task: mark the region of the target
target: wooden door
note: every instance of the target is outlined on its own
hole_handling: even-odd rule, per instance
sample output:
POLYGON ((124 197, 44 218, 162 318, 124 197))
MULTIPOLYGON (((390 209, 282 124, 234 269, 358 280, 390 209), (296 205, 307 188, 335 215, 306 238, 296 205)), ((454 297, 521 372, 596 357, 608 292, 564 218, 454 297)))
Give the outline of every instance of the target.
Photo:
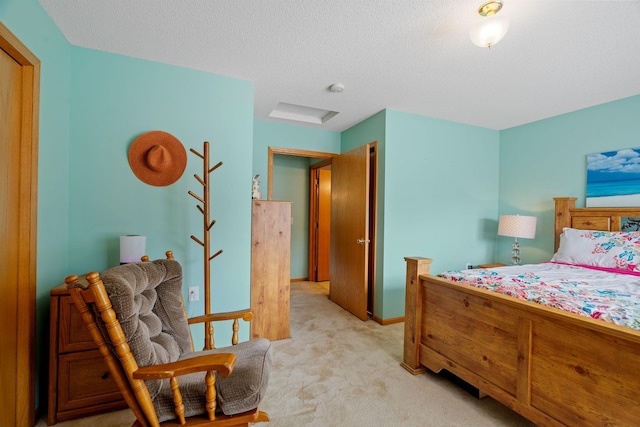
POLYGON ((370 145, 366 144, 332 159, 331 226, 330 287, 330 299, 362 320, 367 320, 369 240, 370 145))
POLYGON ((33 426, 35 422, 34 402, 35 396, 35 327, 36 251, 37 123, 39 62, 9 30, 0 23, 0 243, 0 323, 2 330, 0 337, 0 420, 1 426, 33 426))
POLYGON ((318 188, 318 207, 316 251, 317 257, 317 266, 316 281, 325 281, 330 280, 330 250, 331 212, 331 169, 318 169, 318 176, 319 183, 318 188))

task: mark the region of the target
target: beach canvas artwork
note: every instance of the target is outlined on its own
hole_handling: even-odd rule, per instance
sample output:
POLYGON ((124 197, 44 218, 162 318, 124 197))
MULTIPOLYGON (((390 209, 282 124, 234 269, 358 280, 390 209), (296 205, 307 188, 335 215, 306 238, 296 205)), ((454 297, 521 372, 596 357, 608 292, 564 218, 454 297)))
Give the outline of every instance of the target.
POLYGON ((635 207, 640 206, 640 148, 631 148, 627 149, 587 155, 587 207, 635 207))
POLYGON ((640 148, 636 148, 587 155, 587 170, 586 207, 640 207, 640 148))

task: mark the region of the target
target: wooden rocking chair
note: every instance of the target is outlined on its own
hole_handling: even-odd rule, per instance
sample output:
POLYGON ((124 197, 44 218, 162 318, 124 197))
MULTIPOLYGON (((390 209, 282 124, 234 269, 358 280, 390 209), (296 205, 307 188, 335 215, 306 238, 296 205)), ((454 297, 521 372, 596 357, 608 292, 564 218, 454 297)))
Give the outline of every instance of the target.
POLYGON ((258 410, 258 405, 266 390, 271 363, 271 343, 263 338, 238 344, 238 319, 251 320, 251 313, 247 311, 219 314, 207 314, 194 319, 186 319, 182 295, 182 267, 173 258, 171 252, 167 252, 167 259, 120 265, 100 274, 93 272, 86 276, 87 285, 81 283, 77 276, 69 276, 65 280, 70 293, 88 327, 124 397, 137 419, 133 426, 246 426, 250 423, 268 421, 268 415, 258 410), (233 346, 194 353, 189 323, 208 322, 233 319, 233 346))

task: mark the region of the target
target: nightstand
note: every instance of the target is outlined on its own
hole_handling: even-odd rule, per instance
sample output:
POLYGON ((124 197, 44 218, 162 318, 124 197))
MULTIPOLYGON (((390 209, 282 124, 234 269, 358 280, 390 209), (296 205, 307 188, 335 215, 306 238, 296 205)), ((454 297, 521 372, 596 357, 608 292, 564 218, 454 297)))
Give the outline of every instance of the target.
POLYGON ((50 309, 50 338, 48 400, 48 426, 60 421, 92 415, 103 412, 126 408, 127 406, 102 356, 92 338, 84 321, 63 284, 51 290, 50 309))
POLYGON ((490 263, 486 264, 481 264, 473 267, 476 268, 489 268, 502 267, 506 266, 506 264, 500 263, 490 263))

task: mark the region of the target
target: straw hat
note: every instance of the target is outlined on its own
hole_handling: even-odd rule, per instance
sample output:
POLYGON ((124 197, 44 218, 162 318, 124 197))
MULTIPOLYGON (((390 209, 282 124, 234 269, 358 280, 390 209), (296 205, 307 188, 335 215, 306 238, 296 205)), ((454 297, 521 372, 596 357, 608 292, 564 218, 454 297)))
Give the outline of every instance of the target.
POLYGON ((185 149, 179 140, 169 133, 162 131, 151 131, 143 134, 134 140, 130 147, 128 157, 131 168, 135 175, 142 181, 150 185, 157 186, 167 186, 177 181, 182 175, 186 167, 187 157, 185 149))

